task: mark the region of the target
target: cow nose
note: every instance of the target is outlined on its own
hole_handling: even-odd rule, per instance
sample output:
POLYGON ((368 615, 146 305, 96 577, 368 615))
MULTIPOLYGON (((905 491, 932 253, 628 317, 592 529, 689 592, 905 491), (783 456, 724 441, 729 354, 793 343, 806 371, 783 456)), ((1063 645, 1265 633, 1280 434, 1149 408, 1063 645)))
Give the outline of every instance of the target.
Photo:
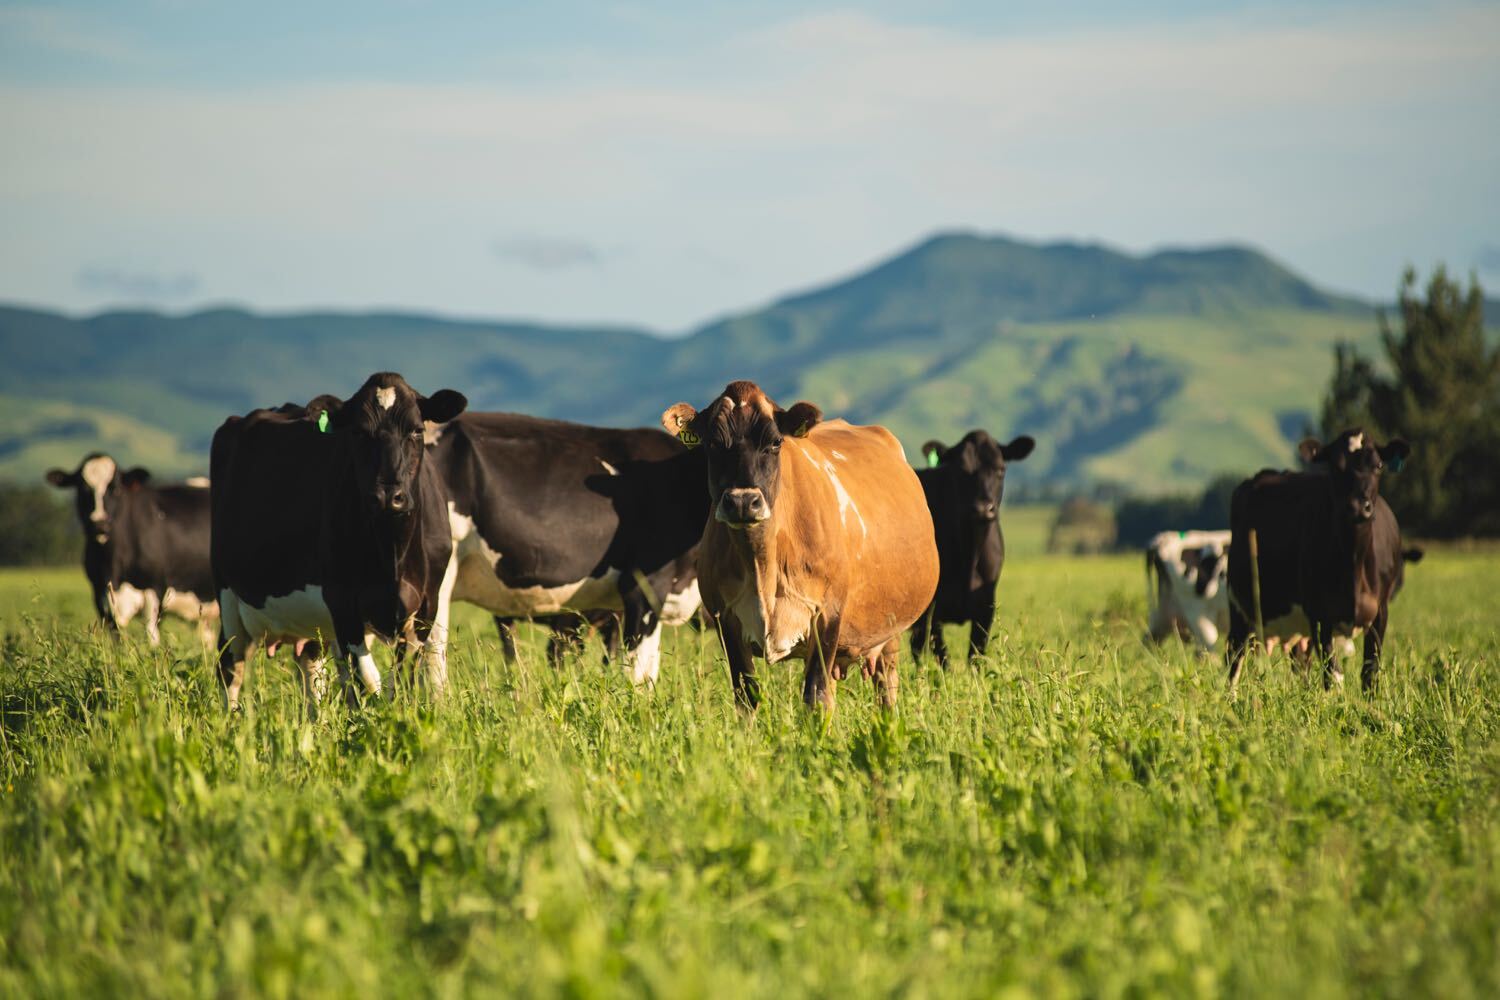
POLYGON ((738 488, 725 491, 721 497, 716 516, 718 520, 730 524, 747 524, 764 520, 770 516, 762 492, 757 488, 738 488))
POLYGON ((1368 499, 1362 502, 1361 512, 1364 517, 1369 518, 1373 513, 1373 502, 1368 499))
POLYGON ((405 512, 409 507, 409 500, 407 494, 401 488, 396 488, 389 493, 387 505, 390 510, 394 512, 405 512))

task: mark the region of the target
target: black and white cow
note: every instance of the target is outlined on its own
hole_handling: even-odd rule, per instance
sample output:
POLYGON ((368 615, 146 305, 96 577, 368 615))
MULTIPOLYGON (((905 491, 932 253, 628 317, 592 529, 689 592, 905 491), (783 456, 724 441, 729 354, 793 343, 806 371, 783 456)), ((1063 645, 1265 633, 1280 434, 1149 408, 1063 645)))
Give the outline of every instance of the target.
POLYGON ((209 558, 210 493, 203 481, 155 486, 143 468, 121 469, 111 456, 98 452, 88 455, 72 473, 52 468, 45 477, 52 486, 74 491, 75 509, 85 536, 83 564, 99 619, 114 631, 122 630, 137 613, 142 613, 151 645, 159 644, 159 616, 163 610, 197 624, 211 642, 217 609, 209 558))
POLYGON ((453 598, 477 605, 502 618, 540 618, 573 612, 619 611, 626 666, 635 683, 654 682, 659 669, 661 625, 685 623, 699 608, 695 554, 708 514, 704 459, 661 431, 607 429, 507 413, 466 413, 436 432, 428 461, 439 467, 448 490, 459 566, 453 598))
POLYGON ((417 394, 398 373, 377 373, 346 402, 324 395, 305 407, 290 405, 229 418, 214 435, 211 458, 213 508, 212 565, 223 611, 220 674, 229 708, 239 705, 249 643, 315 640, 300 660, 310 712, 322 693, 321 651, 335 655, 348 698, 357 697, 349 678, 356 669, 367 694, 380 694, 381 678, 364 636, 369 630, 391 639, 412 636, 425 647, 428 680, 437 692, 446 687, 447 604, 456 572, 446 492, 423 447, 424 421, 442 423, 461 413, 467 402, 460 393, 444 389, 429 398, 417 394))
POLYGON ((1326 685, 1340 680, 1336 656, 1336 640, 1364 633, 1362 684, 1367 690, 1375 685, 1388 619, 1389 603, 1403 583, 1405 555, 1396 518, 1378 491, 1382 473, 1399 469, 1411 451, 1400 438, 1378 446, 1368 434, 1356 429, 1345 431, 1328 444, 1307 440, 1300 449, 1307 464, 1305 472, 1262 471, 1236 488, 1231 501, 1231 542, 1229 554, 1230 628, 1226 652, 1231 685, 1237 681, 1250 636, 1255 632, 1257 617, 1263 624, 1262 640, 1278 639, 1289 644, 1308 636, 1323 666, 1326 685), (1259 559, 1250 559, 1252 532, 1259 559))
POLYGON ((1193 639, 1202 650, 1211 650, 1229 623, 1229 596, 1227 582, 1227 555, 1231 539, 1231 531, 1162 531, 1148 543, 1145 556, 1148 587, 1148 631, 1151 641, 1160 642, 1170 635, 1193 639))
POLYGON ((940 663, 947 666, 948 655, 942 632, 942 624, 970 622, 969 659, 986 652, 995 611, 995 591, 1006 553, 999 518, 1007 462, 1024 460, 1034 449, 1034 438, 1022 435, 1003 446, 984 430, 972 430, 950 449, 933 440, 922 445, 929 467, 917 471, 931 515, 940 559, 940 577, 933 604, 911 629, 912 657, 919 658, 930 645, 940 663))

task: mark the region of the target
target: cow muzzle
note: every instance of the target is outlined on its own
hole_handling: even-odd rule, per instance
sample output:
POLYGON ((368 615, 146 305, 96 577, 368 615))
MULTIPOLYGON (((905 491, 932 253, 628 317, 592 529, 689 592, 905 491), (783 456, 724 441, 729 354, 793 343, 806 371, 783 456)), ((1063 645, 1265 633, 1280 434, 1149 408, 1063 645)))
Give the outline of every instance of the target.
POLYGON ((1373 517, 1374 509, 1374 504, 1372 499, 1357 499, 1352 502, 1352 510, 1354 518, 1357 522, 1363 522, 1368 521, 1373 517))
POLYGON ((992 521, 996 519, 999 506, 995 503, 982 501, 976 503, 973 514, 974 518, 980 521, 992 521))
POLYGON ((728 526, 742 528, 768 519, 772 515, 760 488, 738 488, 724 491, 715 509, 715 519, 728 526))
POLYGON ((395 485, 378 485, 374 491, 373 502, 378 510, 386 514, 404 515, 410 512, 412 505, 410 495, 403 487, 395 485))

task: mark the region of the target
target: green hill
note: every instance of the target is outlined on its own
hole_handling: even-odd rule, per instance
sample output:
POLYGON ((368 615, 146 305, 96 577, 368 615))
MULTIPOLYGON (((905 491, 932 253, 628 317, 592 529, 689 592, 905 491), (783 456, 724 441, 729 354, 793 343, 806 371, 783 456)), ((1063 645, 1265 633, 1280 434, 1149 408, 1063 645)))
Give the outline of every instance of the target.
POLYGON ((1255 250, 1233 247, 1129 255, 1098 245, 1032 242, 950 233, 931 238, 860 275, 704 326, 675 341, 637 330, 455 321, 420 315, 317 313, 267 316, 230 308, 178 316, 120 311, 76 320, 46 311, 0 307, 0 415, 0 477, 27 478, 100 445, 167 474, 202 470, 211 433, 225 414, 328 392, 350 393, 370 370, 398 369, 420 388, 459 387, 479 409, 509 409, 602 424, 652 424, 665 406, 681 398, 701 404, 730 379, 750 376, 784 401, 808 397, 831 414, 892 426, 914 456, 922 441, 984 426, 1001 435, 1033 433, 1040 446, 1019 477, 1028 482, 1114 480, 1147 492, 1188 486, 1215 472, 1283 463, 1318 402, 1338 338, 1374 343, 1373 306, 1323 292, 1255 250))

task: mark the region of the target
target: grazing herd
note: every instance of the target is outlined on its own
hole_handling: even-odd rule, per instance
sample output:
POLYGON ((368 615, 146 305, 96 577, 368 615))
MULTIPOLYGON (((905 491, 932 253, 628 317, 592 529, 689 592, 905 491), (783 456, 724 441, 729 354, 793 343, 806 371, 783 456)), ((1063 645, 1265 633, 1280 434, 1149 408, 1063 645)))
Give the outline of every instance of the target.
MULTIPOLYGON (((662 627, 700 620, 721 637, 736 702, 752 712, 760 699, 754 660, 802 662, 804 703, 832 711, 836 684, 857 667, 886 706, 896 702, 901 636, 910 630, 912 654, 949 662, 941 626, 968 623, 970 660, 987 651, 1005 549, 999 518, 1006 466, 1029 456, 1035 441, 1024 435, 1005 444, 977 429, 952 446, 924 444, 927 467, 914 471, 888 430, 827 419, 807 401, 782 409, 753 382, 734 381, 700 410, 680 402, 661 415, 666 432, 598 428, 513 414, 468 412, 465 396, 447 388, 425 397, 395 373, 377 373, 346 400, 330 395, 228 418, 213 436, 209 480, 157 487, 143 469, 121 470, 109 455, 89 454, 74 472, 49 471, 50 484, 73 492, 85 539, 83 560, 99 619, 116 632, 140 613, 154 644, 163 610, 195 622, 217 646, 225 704, 239 706, 251 649, 293 649, 311 714, 325 693, 329 658, 351 703, 385 689, 370 644, 382 638, 438 693, 446 688, 449 622, 453 600, 474 604, 494 615, 508 657, 514 657, 513 623, 528 620, 552 625, 554 661, 593 624, 634 682, 649 685, 659 676, 662 627)), ((1237 681, 1252 636, 1321 662, 1327 683, 1338 681, 1338 648, 1363 635, 1363 684, 1375 684, 1392 600, 1418 550, 1403 551, 1396 519, 1378 491, 1381 476, 1399 470, 1410 448, 1350 429, 1329 442, 1304 442, 1301 471, 1262 471, 1234 491, 1230 531, 1163 532, 1146 549, 1152 640, 1177 635, 1209 651, 1223 634, 1231 684, 1237 681)))

